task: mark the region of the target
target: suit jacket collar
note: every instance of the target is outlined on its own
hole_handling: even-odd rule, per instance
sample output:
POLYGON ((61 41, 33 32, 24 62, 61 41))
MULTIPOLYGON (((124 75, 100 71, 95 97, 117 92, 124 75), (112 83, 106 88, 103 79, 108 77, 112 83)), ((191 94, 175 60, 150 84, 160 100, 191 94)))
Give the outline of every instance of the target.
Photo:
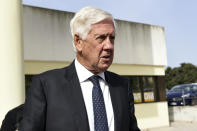
POLYGON ((121 97, 119 91, 120 91, 119 88, 120 90, 119 83, 118 85, 119 80, 114 79, 110 73, 111 72, 106 71, 105 73, 105 77, 107 84, 108 82, 110 94, 113 108, 114 114, 114 124, 115 128, 114 126, 115 131, 121 131, 121 125, 120 127, 122 111, 121 106, 122 108, 121 101, 120 103, 121 97))
POLYGON ((90 129, 89 130, 89 125, 88 120, 87 113, 83 97, 79 81, 76 71, 74 63, 74 60, 71 65, 66 68, 65 74, 65 78, 68 82, 71 85, 69 85, 71 88, 73 95, 73 108, 74 106, 73 110, 75 110, 75 116, 73 117, 76 117, 76 122, 78 129, 78 131, 89 131, 90 129))
MULTIPOLYGON (((85 81, 89 78, 94 75, 93 73, 88 70, 80 63, 79 63, 77 59, 76 58, 74 62, 76 70, 78 78, 80 83, 85 81)), ((96 74, 105 80, 105 77, 103 72, 98 74, 96 74)))

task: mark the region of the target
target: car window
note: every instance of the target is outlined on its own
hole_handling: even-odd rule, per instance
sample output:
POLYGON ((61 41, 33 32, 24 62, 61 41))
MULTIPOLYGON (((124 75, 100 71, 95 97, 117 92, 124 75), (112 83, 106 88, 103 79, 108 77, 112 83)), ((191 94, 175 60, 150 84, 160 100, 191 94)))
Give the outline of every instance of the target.
POLYGON ((169 91, 178 91, 176 92, 182 91, 182 87, 180 86, 176 86, 174 87, 169 91))
POLYGON ((191 86, 184 86, 183 89, 184 87, 184 91, 190 91, 191 90, 191 86))
POLYGON ((197 91, 197 85, 193 85, 193 91, 197 91))
MULTIPOLYGON (((191 90, 191 86, 187 85, 178 85, 180 86, 176 86, 171 89, 171 91, 181 92, 184 91, 190 91, 191 90)), ((196 88, 196 90, 197 90, 197 89, 196 88)))

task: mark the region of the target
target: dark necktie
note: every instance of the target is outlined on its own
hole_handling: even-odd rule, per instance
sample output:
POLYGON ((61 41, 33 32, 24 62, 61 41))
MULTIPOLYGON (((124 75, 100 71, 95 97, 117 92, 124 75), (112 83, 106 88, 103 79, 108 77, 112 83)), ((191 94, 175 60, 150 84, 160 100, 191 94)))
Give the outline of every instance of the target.
POLYGON ((95 131, 109 131, 108 126, 106 111, 105 106, 103 95, 102 91, 100 87, 99 80, 100 77, 96 75, 93 76, 88 79, 93 83, 92 97, 93 101, 93 105, 94 119, 94 127, 95 131))

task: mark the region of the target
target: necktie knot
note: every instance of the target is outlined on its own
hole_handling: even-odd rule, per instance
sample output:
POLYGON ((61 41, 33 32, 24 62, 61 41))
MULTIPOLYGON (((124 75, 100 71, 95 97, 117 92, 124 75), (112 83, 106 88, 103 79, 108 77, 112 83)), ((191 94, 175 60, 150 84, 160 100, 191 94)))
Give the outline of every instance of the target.
POLYGON ((98 75, 94 75, 89 78, 89 79, 93 84, 94 86, 98 86, 99 85, 99 81, 100 77, 98 75))

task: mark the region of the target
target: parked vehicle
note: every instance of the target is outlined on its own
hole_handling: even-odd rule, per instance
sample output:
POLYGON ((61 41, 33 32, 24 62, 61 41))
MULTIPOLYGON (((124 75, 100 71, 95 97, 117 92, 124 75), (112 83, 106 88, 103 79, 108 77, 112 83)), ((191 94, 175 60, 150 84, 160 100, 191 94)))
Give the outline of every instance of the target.
POLYGON ((183 105, 192 105, 197 104, 197 83, 190 83, 192 84, 187 84, 177 85, 175 86, 170 90, 166 93, 166 97, 168 102, 168 105, 173 106, 178 105, 176 106, 183 105))

